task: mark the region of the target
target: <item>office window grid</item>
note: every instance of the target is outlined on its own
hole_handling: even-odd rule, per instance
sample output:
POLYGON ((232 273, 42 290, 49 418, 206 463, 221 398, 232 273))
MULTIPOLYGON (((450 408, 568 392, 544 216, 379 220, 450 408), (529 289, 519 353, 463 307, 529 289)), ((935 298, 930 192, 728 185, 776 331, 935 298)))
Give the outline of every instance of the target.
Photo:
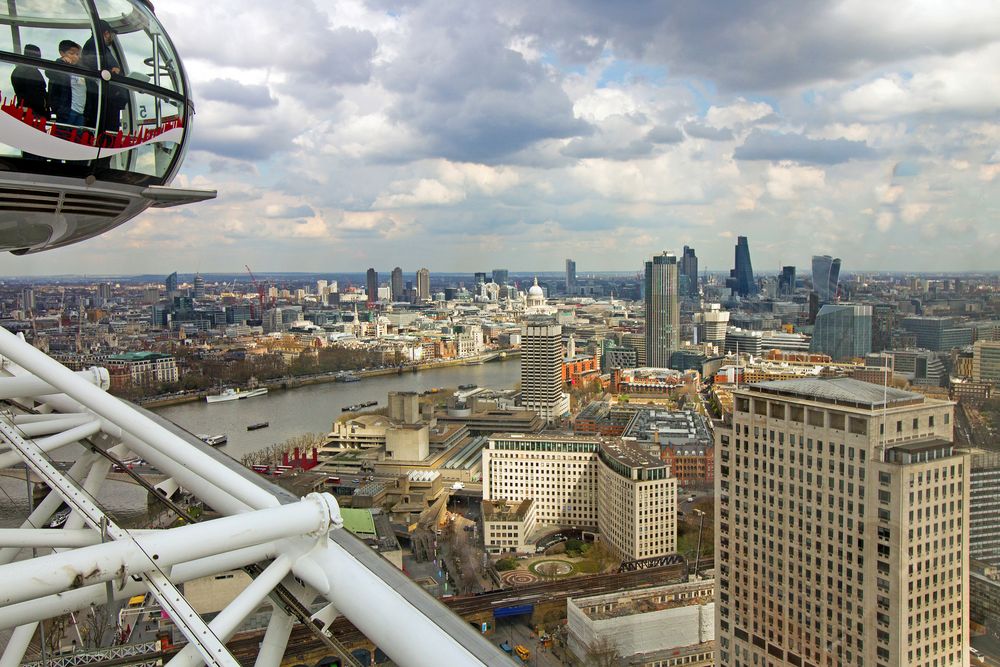
MULTIPOLYGON (((718 623, 722 664, 839 665, 961 664, 965 565, 962 560, 964 472, 958 456, 909 465, 885 464, 875 459, 880 412, 858 415, 823 406, 737 395, 732 430, 720 439, 717 478, 718 623), (892 486, 901 482, 898 470, 911 470, 934 487, 918 490, 913 500, 892 486), (910 605, 916 605, 911 622, 917 624, 912 636, 896 627, 910 605), (913 530, 900 528, 912 519, 901 508, 915 506, 913 530), (916 561, 901 565, 912 552, 916 561)), ((929 415, 927 406, 916 406, 900 421, 906 423, 895 439, 903 441, 940 434, 949 419, 935 402, 929 415)))

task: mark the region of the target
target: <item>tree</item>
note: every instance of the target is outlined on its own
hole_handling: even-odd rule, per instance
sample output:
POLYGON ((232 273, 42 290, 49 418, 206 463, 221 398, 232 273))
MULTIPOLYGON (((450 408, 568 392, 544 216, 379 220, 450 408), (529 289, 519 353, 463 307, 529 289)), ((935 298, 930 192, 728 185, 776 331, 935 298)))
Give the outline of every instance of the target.
POLYGON ((602 541, 595 541, 587 553, 587 559, 597 564, 600 571, 604 571, 613 565, 617 564, 618 560, 607 544, 602 541))
POLYGON ((496 569, 499 571, 507 571, 516 569, 518 565, 516 558, 510 557, 499 559, 496 563, 496 569))
POLYGON ((110 605, 91 605, 88 610, 81 613, 83 626, 82 634, 86 648, 101 648, 105 646, 109 634, 114 626, 112 622, 114 615, 110 605))
POLYGON ((587 646, 587 665, 593 667, 614 667, 618 664, 619 656, 616 645, 613 640, 607 637, 603 637, 590 642, 587 646))

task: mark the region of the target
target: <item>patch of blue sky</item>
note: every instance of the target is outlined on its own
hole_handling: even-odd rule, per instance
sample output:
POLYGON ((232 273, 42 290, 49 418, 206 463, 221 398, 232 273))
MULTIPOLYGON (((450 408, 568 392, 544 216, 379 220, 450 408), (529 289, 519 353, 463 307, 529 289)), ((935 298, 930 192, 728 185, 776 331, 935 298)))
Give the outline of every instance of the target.
POLYGON ((587 71, 587 67, 585 63, 563 63, 554 52, 546 51, 541 54, 539 61, 546 65, 556 69, 565 74, 571 74, 583 76, 587 71))
POLYGON ((763 102, 769 105, 777 113, 781 113, 780 103, 778 99, 772 96, 762 95, 745 94, 741 96, 749 102, 763 102))
POLYGON ((918 162, 909 160, 899 162, 894 166, 893 173, 893 177, 898 177, 902 178, 907 177, 914 177, 920 174, 921 170, 918 162))
POLYGON ((697 112, 700 117, 704 117, 709 108, 714 104, 717 94, 717 89, 714 83, 708 80, 700 79, 688 79, 683 81, 683 85, 692 93, 693 99, 697 112))
POLYGON ((603 70, 597 84, 598 88, 616 84, 640 80, 656 85, 664 85, 668 77, 668 69, 664 66, 650 65, 626 59, 615 59, 603 70))

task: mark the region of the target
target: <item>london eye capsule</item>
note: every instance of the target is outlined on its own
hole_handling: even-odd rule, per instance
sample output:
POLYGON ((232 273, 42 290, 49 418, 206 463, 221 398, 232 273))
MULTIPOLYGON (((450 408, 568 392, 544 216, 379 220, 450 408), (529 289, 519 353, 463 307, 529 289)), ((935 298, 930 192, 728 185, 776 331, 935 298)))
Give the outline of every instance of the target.
POLYGON ((63 246, 95 236, 129 220, 149 207, 165 207, 213 198, 216 192, 168 187, 183 160, 193 112, 185 74, 172 43, 146 0, 7 0, 0 4, 0 249, 22 254, 63 246))

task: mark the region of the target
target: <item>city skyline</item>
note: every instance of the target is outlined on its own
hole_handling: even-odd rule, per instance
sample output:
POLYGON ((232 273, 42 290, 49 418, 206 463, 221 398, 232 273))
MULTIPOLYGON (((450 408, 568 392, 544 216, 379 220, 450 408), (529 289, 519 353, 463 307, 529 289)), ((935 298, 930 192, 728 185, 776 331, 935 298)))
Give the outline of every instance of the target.
POLYGON ((785 264, 805 267, 815 253, 848 258, 853 270, 991 270, 1000 239, 990 224, 1000 202, 995 182, 1000 170, 994 111, 998 105, 995 66, 1000 58, 999 8, 975 2, 956 13, 943 7, 885 3, 874 9, 850 3, 729 8, 557 6, 544 10, 517 2, 494 8, 427 2, 394 7, 350 2, 321 7, 308 1, 287 9, 257 2, 216 3, 205 9, 165 0, 156 8, 188 65, 197 111, 189 154, 177 185, 219 189, 218 200, 177 210, 153 211, 86 245, 4 261, 4 274, 168 272, 180 259, 233 272, 246 263, 271 271, 294 267, 318 271, 334 260, 352 267, 401 264, 416 254, 427 266, 466 271, 491 263, 559 269, 560 253, 598 271, 636 265, 662 247, 695 246, 703 266, 725 268, 737 234, 752 238, 757 269, 785 264), (230 45, 208 47, 222 25, 271 46, 249 54, 230 45))

